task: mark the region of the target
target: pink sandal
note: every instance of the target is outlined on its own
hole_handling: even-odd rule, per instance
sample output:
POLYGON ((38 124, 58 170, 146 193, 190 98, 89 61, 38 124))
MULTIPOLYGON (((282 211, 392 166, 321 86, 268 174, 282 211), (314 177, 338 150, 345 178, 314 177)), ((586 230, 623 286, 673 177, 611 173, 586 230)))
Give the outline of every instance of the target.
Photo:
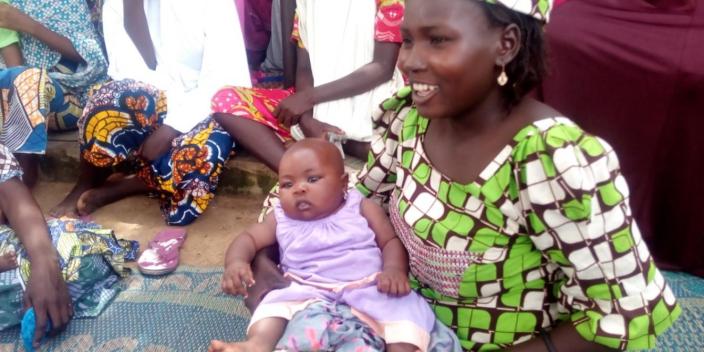
POLYGON ((140 271, 146 275, 164 275, 175 271, 179 263, 179 251, 185 240, 186 234, 186 230, 181 228, 171 228, 160 231, 149 244, 149 248, 143 251, 138 260, 138 266, 140 271))

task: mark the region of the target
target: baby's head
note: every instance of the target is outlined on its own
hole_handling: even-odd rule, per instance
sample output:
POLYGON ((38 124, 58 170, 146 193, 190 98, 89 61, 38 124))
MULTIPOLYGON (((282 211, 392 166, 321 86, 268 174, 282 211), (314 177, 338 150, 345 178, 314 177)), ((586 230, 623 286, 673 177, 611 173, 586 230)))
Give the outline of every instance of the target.
POLYGON ((303 220, 313 220, 323 218, 337 210, 344 201, 345 193, 348 186, 348 176, 344 170, 344 164, 339 151, 334 145, 321 139, 305 139, 292 145, 284 154, 279 165, 279 176, 280 198, 281 205, 286 215, 294 219, 303 220))

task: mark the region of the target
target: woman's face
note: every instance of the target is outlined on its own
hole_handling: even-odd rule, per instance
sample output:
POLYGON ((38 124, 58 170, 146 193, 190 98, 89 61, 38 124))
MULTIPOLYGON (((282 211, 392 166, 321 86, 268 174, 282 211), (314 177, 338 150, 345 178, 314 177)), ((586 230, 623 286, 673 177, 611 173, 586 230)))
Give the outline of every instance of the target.
POLYGON ((483 101, 493 91, 497 89, 496 78, 496 64, 501 30, 494 28, 490 28, 483 10, 472 0, 408 0, 401 30, 404 41, 399 56, 399 66, 408 79, 413 89, 412 98, 420 114, 430 119, 441 118, 454 118, 470 111, 483 101))

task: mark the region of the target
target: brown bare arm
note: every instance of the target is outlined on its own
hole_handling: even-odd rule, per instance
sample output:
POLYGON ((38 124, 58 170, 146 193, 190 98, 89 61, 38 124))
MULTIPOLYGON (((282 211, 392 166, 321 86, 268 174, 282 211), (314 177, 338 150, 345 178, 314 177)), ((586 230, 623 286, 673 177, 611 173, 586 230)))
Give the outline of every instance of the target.
POLYGON ((408 255, 400 240, 396 235, 390 221, 383 210, 379 205, 368 199, 363 199, 361 206, 361 213, 366 218, 370 228, 375 232, 377 244, 382 251, 383 267, 382 272, 377 279, 377 286, 380 292, 395 296, 407 295, 410 291, 410 286, 408 280, 408 255))

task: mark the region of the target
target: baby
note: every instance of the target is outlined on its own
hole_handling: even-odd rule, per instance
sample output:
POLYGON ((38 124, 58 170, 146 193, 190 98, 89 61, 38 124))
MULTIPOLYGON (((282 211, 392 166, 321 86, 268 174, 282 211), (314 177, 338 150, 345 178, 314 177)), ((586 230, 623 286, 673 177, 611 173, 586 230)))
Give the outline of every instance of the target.
POLYGON ((258 250, 278 242, 281 254, 281 269, 292 282, 289 287, 268 292, 253 314, 245 342, 235 343, 212 342, 209 351, 272 351, 283 334, 288 320, 311 303, 318 301, 338 302, 349 305, 360 319, 366 322, 385 340, 388 351, 426 351, 435 316, 425 301, 409 288, 408 276, 408 259, 404 248, 382 208, 353 189, 348 189, 348 178, 339 152, 334 145, 319 139, 306 139, 292 145, 282 157, 279 168, 280 202, 262 223, 254 225, 237 237, 227 249, 222 287, 226 293, 247 295, 247 287, 254 283, 250 263, 258 250))

